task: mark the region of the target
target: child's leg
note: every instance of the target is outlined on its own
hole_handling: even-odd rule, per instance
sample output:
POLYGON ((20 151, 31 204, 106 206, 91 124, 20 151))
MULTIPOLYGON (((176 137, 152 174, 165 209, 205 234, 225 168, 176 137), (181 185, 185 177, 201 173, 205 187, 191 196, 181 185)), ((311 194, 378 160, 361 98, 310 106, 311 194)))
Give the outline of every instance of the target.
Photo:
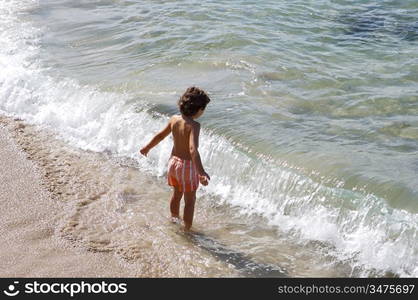
POLYGON ((170 204, 171 216, 174 218, 180 218, 179 214, 180 202, 183 195, 183 192, 179 191, 175 186, 173 190, 173 195, 172 195, 170 204))
POLYGON ((184 195, 185 202, 184 213, 183 217, 185 225, 185 230, 189 231, 192 225, 194 212, 194 208, 196 197, 196 191, 191 191, 193 192, 185 192, 184 195))

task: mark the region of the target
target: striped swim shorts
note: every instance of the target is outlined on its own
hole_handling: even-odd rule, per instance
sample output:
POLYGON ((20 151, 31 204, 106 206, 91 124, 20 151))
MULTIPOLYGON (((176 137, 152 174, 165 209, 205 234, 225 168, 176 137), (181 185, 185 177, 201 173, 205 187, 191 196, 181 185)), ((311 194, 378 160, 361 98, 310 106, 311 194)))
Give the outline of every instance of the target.
POLYGON ((182 192, 189 192, 197 190, 199 183, 199 179, 196 167, 191 160, 182 159, 176 156, 171 156, 168 163, 168 172, 167 176, 168 180, 168 185, 175 187, 182 192))

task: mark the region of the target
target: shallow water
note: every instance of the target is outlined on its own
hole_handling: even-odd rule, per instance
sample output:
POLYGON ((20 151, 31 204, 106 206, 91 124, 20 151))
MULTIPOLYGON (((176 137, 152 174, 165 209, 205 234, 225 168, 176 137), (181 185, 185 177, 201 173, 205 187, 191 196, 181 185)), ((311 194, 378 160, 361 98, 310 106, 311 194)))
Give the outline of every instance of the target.
MULTIPOLYGON (((149 159, 136 156, 138 148, 164 125, 169 114, 176 113, 176 100, 189 85, 196 84, 208 91, 212 100, 202 119, 201 155, 212 180, 209 186, 198 191, 202 209, 215 211, 197 217, 196 226, 228 247, 262 262, 285 267, 291 276, 379 276, 391 273, 401 276, 417 276, 418 248, 416 244, 418 201, 418 97, 418 6, 416 1, 366 1, 360 4, 349 1, 257 1, 141 1, 61 1, 11 1, 0 4, 2 48, 0 52, 0 110, 57 130, 63 139, 79 148, 109 153, 116 159, 129 159, 131 166, 164 184, 164 174, 170 149, 170 140, 165 141, 151 152, 149 159)), ((163 187, 164 197, 168 196, 168 187, 163 187)))

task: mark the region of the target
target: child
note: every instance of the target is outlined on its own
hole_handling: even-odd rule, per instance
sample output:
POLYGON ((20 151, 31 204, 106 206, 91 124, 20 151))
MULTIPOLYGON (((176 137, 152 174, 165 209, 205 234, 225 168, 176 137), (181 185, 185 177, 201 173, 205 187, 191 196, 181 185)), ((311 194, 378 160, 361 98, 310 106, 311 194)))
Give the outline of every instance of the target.
POLYGON ((184 194, 185 204, 183 218, 185 226, 185 230, 189 231, 192 225, 196 193, 199 183, 206 186, 210 177, 205 171, 203 167, 198 149, 199 140, 200 124, 194 120, 201 116, 210 100, 207 94, 202 90, 196 87, 189 87, 179 99, 178 104, 181 115, 173 115, 170 119, 166 127, 160 132, 144 147, 139 152, 146 156, 150 149, 154 147, 172 132, 174 143, 168 165, 168 185, 173 186, 173 192, 170 205, 171 215, 173 220, 179 219, 179 211, 181 198, 184 194))

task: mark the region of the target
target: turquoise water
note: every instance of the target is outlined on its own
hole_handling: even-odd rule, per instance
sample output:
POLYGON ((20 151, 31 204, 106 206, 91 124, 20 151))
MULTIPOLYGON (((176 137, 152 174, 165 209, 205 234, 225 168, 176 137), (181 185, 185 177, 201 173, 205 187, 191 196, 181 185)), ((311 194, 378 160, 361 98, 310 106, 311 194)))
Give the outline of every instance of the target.
POLYGON ((349 187, 367 185, 374 193, 409 204, 414 212, 418 212, 418 203, 413 196, 418 190, 416 153, 418 136, 417 61, 418 22, 416 12, 418 6, 415 1, 407 1, 400 5, 397 1, 368 1, 360 6, 349 1, 319 1, 307 4, 303 1, 274 1, 250 2, 246 1, 172 2, 149 1, 144 3, 110 1, 88 2, 83 4, 61 1, 43 4, 36 15, 47 29, 42 50, 47 64, 66 76, 116 92, 128 92, 155 105, 154 110, 164 113, 175 113, 177 108, 173 104, 179 94, 189 85, 196 84, 208 90, 214 100, 203 121, 207 128, 276 159, 289 161, 310 171, 322 168, 322 174, 332 177, 350 178, 349 187))
POLYGON ((204 131, 201 144, 204 161, 213 180, 201 193, 244 216, 259 215, 272 228, 278 228, 299 241, 313 240, 329 243, 336 259, 352 261, 353 268, 361 268, 360 276, 390 272, 403 276, 417 276, 418 250, 416 238, 418 223, 418 1, 397 1, 166 1, 70 1, 12 2, 3 5, 2 40, 6 46, 1 53, 1 63, 7 72, 0 76, 0 109, 8 113, 20 115, 34 122, 55 127, 63 136, 83 149, 112 152, 116 156, 137 158, 139 168, 157 176, 164 176, 165 158, 171 149, 168 142, 156 150, 149 162, 135 156, 138 147, 162 126, 169 115, 177 112, 176 100, 189 85, 198 85, 208 92, 212 100, 201 120, 204 131))

